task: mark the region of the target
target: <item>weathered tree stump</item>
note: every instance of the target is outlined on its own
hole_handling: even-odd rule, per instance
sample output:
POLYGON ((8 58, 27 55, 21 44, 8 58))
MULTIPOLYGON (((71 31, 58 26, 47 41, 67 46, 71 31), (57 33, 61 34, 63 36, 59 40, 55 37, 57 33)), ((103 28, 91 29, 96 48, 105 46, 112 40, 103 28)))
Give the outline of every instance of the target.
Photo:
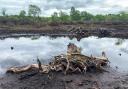
POLYGON ((108 59, 105 54, 105 52, 102 52, 102 56, 100 57, 95 57, 89 56, 91 57, 81 54, 81 48, 77 47, 75 44, 71 43, 70 42, 68 46, 67 44, 67 54, 64 54, 56 56, 54 58, 48 65, 44 65, 40 63, 42 62, 37 58, 37 64, 34 64, 21 67, 12 67, 7 70, 7 72, 18 73, 24 72, 29 70, 33 68, 37 69, 40 71, 38 72, 45 73, 49 73, 51 71, 57 71, 55 72, 61 71, 65 73, 65 74, 70 73, 80 72, 79 73, 85 72, 90 69, 99 70, 103 71, 104 69, 103 67, 107 65, 109 61, 108 60, 108 59))

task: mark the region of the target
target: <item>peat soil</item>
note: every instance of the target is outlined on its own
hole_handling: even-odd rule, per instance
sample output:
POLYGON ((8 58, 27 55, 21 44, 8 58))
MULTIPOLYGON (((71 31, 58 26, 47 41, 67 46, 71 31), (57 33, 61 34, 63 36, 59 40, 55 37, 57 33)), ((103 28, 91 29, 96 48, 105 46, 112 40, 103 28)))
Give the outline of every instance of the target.
POLYGON ((55 37, 58 36, 65 36, 81 38, 90 36, 107 37, 125 38, 128 38, 128 23, 91 23, 87 24, 87 23, 85 24, 67 24, 69 25, 63 24, 52 25, 36 26, 20 25, 16 26, 16 25, 9 26, 11 25, 0 25, 0 38, 2 39, 10 37, 16 37, 27 36, 25 37, 36 35, 43 35, 55 37))
POLYGON ((110 68, 106 69, 110 72, 105 72, 101 73, 97 72, 88 72, 84 74, 75 73, 71 74, 64 75, 62 72, 51 72, 48 74, 42 74, 33 69, 33 70, 28 71, 23 73, 17 74, 7 74, 2 78, 0 78, 0 89, 128 89, 128 75, 126 74, 122 74, 117 72, 117 70, 113 70, 110 68))
MULTIPOLYGON (((38 71, 34 69, 23 73, 17 74, 6 74, 2 77, 0 77, 0 89, 128 89, 128 74, 126 73, 121 73, 111 68, 107 68, 107 71, 109 72, 98 73, 100 72, 87 72, 86 74, 82 74, 76 73, 65 75, 63 73, 59 72, 52 72, 48 74, 44 74, 38 73, 38 71)), ((48 26, 44 26, 38 27, 32 26, 34 27, 21 26, 17 27, 13 26, 0 26, 0 39, 2 39, 10 37, 19 37, 24 36, 22 37, 27 37, 35 35, 43 35, 55 37, 60 36, 64 36, 75 37, 79 38, 79 40, 84 37, 92 36, 105 37, 106 37, 126 38, 127 39, 128 37, 128 24, 92 24, 76 24, 74 25, 66 25, 48 26)))

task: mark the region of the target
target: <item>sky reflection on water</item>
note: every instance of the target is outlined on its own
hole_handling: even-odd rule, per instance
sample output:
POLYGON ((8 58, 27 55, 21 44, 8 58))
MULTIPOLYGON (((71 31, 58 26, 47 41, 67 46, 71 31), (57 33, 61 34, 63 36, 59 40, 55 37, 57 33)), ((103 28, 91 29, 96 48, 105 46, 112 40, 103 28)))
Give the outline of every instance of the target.
POLYGON ((58 55, 64 53, 66 53, 68 43, 70 42, 74 43, 78 46, 82 48, 82 53, 86 55, 100 56, 102 51, 105 51, 111 63, 111 66, 115 68, 115 66, 118 66, 120 71, 128 71, 128 50, 128 40, 125 39, 125 40, 114 38, 106 38, 90 37, 84 38, 79 41, 76 40, 78 39, 70 39, 67 37, 59 37, 55 39, 53 39, 49 37, 41 36, 43 37, 38 37, 37 39, 33 38, 29 38, 21 37, 19 39, 11 38, 7 38, 3 40, 0 40, 0 74, 2 74, 5 72, 6 68, 13 66, 24 65, 35 63, 36 63, 36 58, 39 57, 43 63, 47 63, 53 56, 58 55), (11 50, 10 46, 14 47, 14 50, 11 50), (121 56, 119 55, 120 53, 121 55, 121 56))

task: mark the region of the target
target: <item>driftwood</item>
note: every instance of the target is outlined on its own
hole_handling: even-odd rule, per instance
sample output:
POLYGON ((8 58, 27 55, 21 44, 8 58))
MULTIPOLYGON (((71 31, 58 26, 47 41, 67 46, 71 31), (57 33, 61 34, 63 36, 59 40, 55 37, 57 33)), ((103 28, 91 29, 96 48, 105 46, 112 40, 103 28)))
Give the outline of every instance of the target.
POLYGON ((49 73, 51 71, 58 71, 56 72, 60 71, 66 73, 64 74, 77 72, 82 73, 86 73, 86 71, 91 69, 95 68, 95 70, 104 70, 104 68, 103 67, 107 65, 109 61, 108 60, 108 59, 105 54, 105 52, 102 52, 102 56, 100 57, 95 57, 89 56, 91 57, 82 54, 81 52, 81 48, 77 47, 75 44, 71 43, 70 42, 68 46, 67 44, 67 54, 62 54, 54 57, 53 61, 52 61, 47 65, 42 65, 40 60, 37 57, 37 64, 34 64, 21 67, 12 67, 7 70, 7 72, 18 73, 24 72, 29 70, 33 68, 37 69, 40 71, 38 72, 45 73, 49 73))

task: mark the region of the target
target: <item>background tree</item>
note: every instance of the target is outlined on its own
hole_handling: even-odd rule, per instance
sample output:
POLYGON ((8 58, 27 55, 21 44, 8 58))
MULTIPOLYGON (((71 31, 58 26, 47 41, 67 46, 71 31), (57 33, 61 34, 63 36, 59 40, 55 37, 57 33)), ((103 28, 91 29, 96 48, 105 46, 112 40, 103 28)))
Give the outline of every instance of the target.
POLYGON ((51 14, 51 18, 52 22, 59 22, 59 17, 57 12, 54 12, 52 16, 51 14))
POLYGON ((4 8, 2 8, 2 15, 5 16, 6 14, 6 9, 4 8))
POLYGON ((93 17, 93 15, 85 11, 82 11, 81 14, 81 21, 91 21, 93 17))
POLYGON ((105 21, 105 16, 103 15, 97 15, 92 19, 95 19, 93 20, 97 22, 104 21, 105 21))
MULTIPOLYGON (((124 11, 122 11, 116 14, 110 14, 102 15, 104 14, 94 15, 93 14, 86 12, 88 11, 84 11, 80 12, 80 11, 75 9, 75 7, 71 7, 70 15, 69 16, 66 12, 60 11, 59 13, 55 12, 49 17, 39 17, 40 13, 41 15, 41 10, 38 6, 34 5, 29 5, 28 12, 27 12, 29 16, 26 16, 26 12, 24 10, 20 11, 19 15, 8 15, 6 14, 6 10, 4 7, 1 11, 1 15, 3 16, 0 16, 0 23, 4 23, 19 24, 37 24, 39 26, 42 24, 46 24, 50 22, 52 22, 53 25, 54 22, 66 22, 64 23, 68 22, 68 23, 72 21, 77 21, 75 22, 83 21, 100 22, 105 22, 103 21, 108 22, 128 22, 128 12, 124 11)), ((57 24, 59 23, 55 23, 57 24)))
POLYGON ((119 14, 121 20, 126 21, 128 21, 128 13, 123 11, 122 10, 119 14))
POLYGON ((75 7, 71 7, 70 16, 72 21, 80 21, 81 17, 80 15, 80 11, 76 10, 75 11, 75 7))
POLYGON ((59 15, 60 17, 61 22, 68 22, 69 20, 69 15, 67 13, 60 11, 59 15))
POLYGON ((38 18, 41 13, 41 10, 38 6, 34 5, 29 5, 28 15, 31 16, 35 17, 38 16, 38 18))
POLYGON ((26 13, 24 10, 21 10, 19 14, 19 16, 24 17, 25 17, 26 13))

